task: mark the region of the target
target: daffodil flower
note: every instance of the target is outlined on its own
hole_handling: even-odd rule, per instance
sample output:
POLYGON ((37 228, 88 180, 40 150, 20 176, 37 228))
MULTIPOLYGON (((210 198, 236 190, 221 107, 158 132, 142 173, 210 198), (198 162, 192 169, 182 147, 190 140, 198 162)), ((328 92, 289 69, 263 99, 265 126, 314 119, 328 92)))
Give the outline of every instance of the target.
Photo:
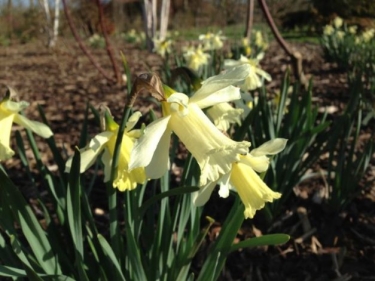
POLYGON ((24 116, 19 113, 24 109, 29 106, 29 103, 24 101, 17 102, 11 100, 11 95, 16 95, 15 91, 11 87, 7 93, 7 94, 0 102, 0 126, 1 130, 0 135, 0 161, 6 160, 10 158, 14 155, 14 151, 10 147, 10 140, 12 125, 13 122, 27 129, 29 129, 38 135, 44 138, 50 138, 53 134, 50 128, 46 125, 42 123, 36 121, 32 121, 28 119, 24 116))
POLYGON ((153 122, 144 130, 144 134, 136 143, 132 152, 129 166, 129 170, 140 167, 145 167, 147 176, 151 178, 159 178, 169 169, 169 150, 171 133, 174 132, 196 159, 201 169, 200 186, 204 185, 209 181, 216 181, 223 175, 229 172, 233 163, 241 160, 239 155, 248 153, 249 142, 235 142, 222 133, 209 119, 201 109, 240 98, 240 94, 239 89, 230 85, 241 83, 247 76, 250 69, 245 65, 230 70, 225 73, 212 77, 202 82, 202 86, 190 99, 186 94, 175 92, 167 87, 165 91, 165 100, 161 101, 163 113, 163 117, 153 122))
POLYGON ((204 50, 214 50, 221 49, 223 46, 223 40, 225 40, 227 38, 221 35, 223 33, 220 31, 215 34, 210 32, 207 32, 209 33, 199 35, 199 40, 202 41, 204 46, 204 50))
POLYGON ((253 218, 257 210, 259 210, 263 208, 266 202, 270 202, 281 197, 281 194, 273 191, 267 186, 256 172, 261 173, 266 171, 269 166, 269 159, 266 155, 274 155, 282 151, 285 147, 287 140, 285 139, 278 138, 265 143, 244 156, 240 154, 240 161, 233 163, 231 171, 218 181, 209 183, 197 192, 193 193, 193 201, 196 206, 202 206, 207 202, 213 190, 218 183, 220 183, 219 195, 224 198, 228 197, 230 190, 238 191, 237 192, 245 207, 244 214, 245 218, 253 218))
MULTIPOLYGON (((95 163, 98 156, 102 154, 101 159, 104 165, 104 182, 109 182, 111 175, 111 169, 113 157, 119 126, 109 115, 107 111, 105 115, 106 129, 104 132, 98 134, 92 139, 87 147, 80 150, 81 158, 80 173, 82 173, 95 163)), ((112 185, 122 191, 135 189, 138 183, 143 184, 146 180, 146 176, 143 168, 138 168, 128 172, 128 166, 131 149, 132 149, 135 141, 141 134, 140 130, 132 130, 142 114, 139 112, 135 112, 128 120, 122 140, 117 171, 112 185)), ((66 172, 70 172, 72 161, 72 159, 69 159, 66 164, 66 172)))
POLYGON ((241 116, 243 113, 243 109, 235 108, 228 103, 220 103, 209 108, 206 112, 217 128, 223 131, 227 131, 230 127, 231 124, 235 124, 236 123, 240 125, 241 123, 241 116))
POLYGON ((152 41, 154 41, 154 51, 164 58, 165 58, 167 54, 171 53, 172 50, 172 46, 173 42, 169 39, 162 39, 164 40, 156 39, 156 38, 152 41))
POLYGON ((197 71, 203 66, 208 64, 210 58, 210 54, 205 53, 201 46, 196 47, 198 48, 191 47, 186 49, 184 55, 183 55, 186 61, 188 67, 196 71, 197 71))
POLYGON ((253 90, 262 86, 262 82, 261 77, 268 81, 271 81, 271 76, 266 72, 261 69, 259 65, 259 61, 263 58, 264 54, 260 53, 255 59, 248 58, 242 55, 241 55, 240 59, 236 61, 237 60, 228 59, 224 61, 224 65, 225 69, 228 69, 232 67, 246 64, 250 66, 251 70, 249 74, 241 87, 241 89, 245 91, 248 90, 253 90))

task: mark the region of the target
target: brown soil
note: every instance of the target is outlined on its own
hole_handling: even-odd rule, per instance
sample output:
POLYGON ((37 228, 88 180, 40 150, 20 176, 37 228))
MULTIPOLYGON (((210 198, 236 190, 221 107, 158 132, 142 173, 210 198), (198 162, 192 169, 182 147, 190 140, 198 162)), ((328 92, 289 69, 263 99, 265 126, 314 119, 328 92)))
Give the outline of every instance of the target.
MULTIPOLYGON (((245 249, 230 256, 221 280, 375 280, 375 164, 373 160, 364 182, 362 195, 355 199, 345 211, 340 213, 331 213, 318 204, 314 204, 311 199, 313 190, 321 189, 324 185, 323 180, 312 180, 296 188, 297 194, 285 208, 285 213, 277 219, 272 232, 291 234, 292 239, 286 245, 249 250, 245 249), (304 210, 311 229, 303 228, 301 214, 304 210), (305 234, 312 229, 311 235, 305 234)), ((8 47, 0 47, 0 83, 14 87, 18 92, 22 100, 30 101, 30 105, 25 112, 30 119, 41 120, 36 105, 41 105, 54 132, 57 144, 71 156, 73 146, 78 144, 82 123, 87 102, 95 106, 105 104, 111 109, 115 119, 119 119, 126 100, 126 85, 112 85, 102 78, 98 72, 72 41, 61 41, 59 47, 53 51, 48 50, 38 43, 8 47)), ((303 54, 305 73, 314 80, 314 100, 319 107, 328 107, 334 115, 344 108, 348 98, 345 74, 337 71, 333 65, 324 62, 319 46, 311 44, 293 44, 303 54)), ((133 45, 118 45, 116 49, 124 52, 134 76, 150 70, 157 71, 162 67, 162 60, 156 55, 140 49, 133 45)), ((288 65, 288 59, 278 45, 272 44, 261 65, 272 75, 273 80, 268 86, 270 91, 277 89, 288 65)), ((19 159, 15 157, 4 164, 15 182, 24 190, 27 198, 33 198, 33 192, 28 191, 28 179, 24 178, 19 159)), ((208 207, 211 213, 219 223, 212 229, 210 237, 214 237, 231 203, 221 199, 214 195, 208 207)), ((247 221, 239 235, 239 239, 267 232, 260 217, 255 220, 247 221)), ((91 50, 107 73, 111 73, 112 69, 105 50, 91 50)), ((156 106, 149 99, 146 93, 138 101, 136 107, 144 112, 156 106)), ((48 163, 51 170, 56 169, 47 146, 40 142, 44 162, 48 163)), ((95 134, 99 128, 90 114, 89 127, 90 133, 95 134)), ((106 206, 102 195, 94 196, 93 206, 106 206)), ((200 262, 196 261, 196 267, 198 271, 200 262)), ((32 162, 32 153, 27 152, 32 162)), ((5 93, 5 87, 1 87, 1 92, 5 93)))

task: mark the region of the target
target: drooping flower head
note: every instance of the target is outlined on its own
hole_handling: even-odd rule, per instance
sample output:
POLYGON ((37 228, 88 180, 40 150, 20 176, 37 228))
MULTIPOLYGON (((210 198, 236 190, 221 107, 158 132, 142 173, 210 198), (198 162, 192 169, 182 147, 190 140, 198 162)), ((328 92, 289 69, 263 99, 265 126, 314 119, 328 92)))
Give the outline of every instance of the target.
POLYGON ((224 61, 224 65, 225 69, 228 69, 235 66, 244 65, 249 65, 251 69, 243 84, 242 86, 241 84, 241 89, 245 91, 249 90, 253 90, 262 86, 262 81, 261 77, 268 81, 271 81, 271 76, 266 72, 261 69, 259 65, 259 61, 263 58, 264 53, 260 53, 255 59, 248 58, 242 55, 241 56, 239 60, 236 60, 228 59, 224 61))
POLYGON ((222 133, 209 119, 202 110, 213 105, 234 100, 240 98, 240 93, 238 88, 230 85, 235 85, 241 83, 249 73, 250 69, 246 64, 239 67, 233 68, 225 73, 212 77, 202 82, 202 87, 189 98, 186 94, 177 92, 166 86, 161 94, 160 101, 162 105, 163 117, 153 122, 145 129, 144 134, 136 143, 131 155, 130 168, 145 167, 147 176, 151 178, 159 178, 166 172, 169 167, 169 150, 170 138, 172 131, 176 134, 197 161, 201 169, 200 184, 201 186, 210 181, 215 181, 231 170, 232 163, 239 161, 239 155, 248 153, 249 142, 235 142, 222 133))
POLYGON ((281 197, 281 194, 273 191, 267 186, 256 172, 261 173, 265 172, 269 166, 269 159, 266 155, 273 155, 282 151, 285 147, 287 140, 278 138, 265 143, 256 149, 254 149, 246 155, 240 155, 240 161, 233 163, 231 171, 218 181, 210 183, 197 192, 193 194, 193 201, 196 206, 202 206, 207 202, 215 186, 220 183, 219 195, 224 198, 228 197, 230 190, 235 190, 238 194, 245 207, 244 214, 245 218, 253 218, 257 210, 259 210, 263 208, 266 202, 270 202, 281 197))
MULTIPOLYGON (((80 150, 81 156, 81 161, 80 172, 82 173, 95 163, 97 157, 101 155, 101 159, 104 165, 104 182, 109 182, 111 175, 111 170, 112 162, 119 126, 112 118, 108 109, 105 109, 103 113, 104 123, 104 131, 95 136, 89 143, 88 146, 80 150)), ((146 176, 143 168, 138 168, 129 172, 128 167, 130 155, 132 149, 135 141, 141 134, 141 130, 132 130, 142 114, 139 112, 135 112, 128 120, 124 134, 122 137, 121 149, 120 150, 118 165, 113 183, 113 187, 117 188, 122 191, 135 189, 138 183, 141 184, 146 181, 146 176)), ((66 164, 66 172, 70 172, 72 159, 69 159, 66 164)))
POLYGON ((1 130, 0 135, 0 161, 6 160, 10 158, 14 155, 14 151, 10 147, 10 140, 12 127, 12 123, 15 123, 27 129, 29 129, 38 135, 44 138, 50 138, 53 134, 49 127, 42 123, 36 121, 32 121, 28 119, 24 116, 20 114, 22 110, 29 106, 29 103, 25 101, 15 101, 11 99, 18 97, 14 89, 9 87, 5 97, 0 101, 0 126, 1 130))

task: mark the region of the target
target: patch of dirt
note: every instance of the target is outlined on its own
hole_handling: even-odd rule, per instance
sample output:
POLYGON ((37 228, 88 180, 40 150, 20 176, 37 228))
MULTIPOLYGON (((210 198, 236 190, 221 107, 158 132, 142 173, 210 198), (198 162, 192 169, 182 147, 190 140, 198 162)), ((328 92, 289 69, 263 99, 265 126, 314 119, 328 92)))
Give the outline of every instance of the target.
MULTIPOLYGON (((330 212, 311 200, 313 191, 324 188, 324 182, 320 179, 311 180, 298 187, 298 191, 301 196, 296 196, 284 207, 285 213, 277 219, 270 229, 260 214, 255 220, 247 221, 238 237, 242 239, 269 232, 290 234, 292 238, 290 242, 283 246, 242 250, 229 256, 226 267, 222 275, 221 280, 352 280, 375 280, 375 187, 374 182, 375 172, 373 160, 362 193, 350 205, 345 212, 338 214, 330 212)), ((8 47, 0 47, 0 83, 14 87, 18 91, 21 100, 29 101, 30 105, 24 113, 31 119, 40 120, 37 105, 42 107, 55 135, 58 148, 68 155, 72 155, 72 150, 78 143, 87 102, 96 107, 101 104, 108 105, 116 119, 119 120, 126 101, 126 85, 111 85, 103 78, 71 40, 60 41, 59 48, 51 52, 38 43, 8 47)), ((331 108, 332 113, 342 110, 348 100, 346 74, 337 71, 334 65, 324 62, 319 46, 312 44, 293 44, 303 55, 305 73, 313 79, 314 100, 318 106, 331 108)), ((133 76, 150 71, 158 71, 164 63, 158 56, 139 49, 133 45, 118 44, 116 48, 125 54, 133 76)), ((277 90, 290 61, 277 44, 272 43, 264 59, 261 63, 264 69, 271 74, 273 81, 267 85, 270 92, 277 90)), ((214 194, 207 207, 210 213, 219 223, 211 230, 210 237, 214 237, 232 203, 230 199, 224 200, 214 194)), ((30 191, 28 179, 24 177, 19 158, 15 157, 4 164, 14 180, 25 192, 25 197, 34 198, 37 191, 30 191)), ((107 73, 111 73, 112 69, 105 50, 91 50, 107 73)), ((138 100, 135 108, 145 112, 156 106, 150 100, 149 96, 145 92, 138 100)), ((43 161, 49 164, 51 169, 56 169, 51 159, 52 155, 43 141, 39 145, 43 156, 43 161)), ((97 190, 93 192, 93 206, 105 208, 103 191, 97 190)), ((92 114, 89 115, 89 131, 92 135, 98 132, 98 126, 92 114)), ((213 240, 208 238, 202 254, 206 251, 213 240)), ((194 266, 199 270, 200 263, 198 257, 194 266)), ((1 87, 1 93, 5 93, 5 87, 1 87)), ((33 156, 28 152, 31 162, 33 156)))

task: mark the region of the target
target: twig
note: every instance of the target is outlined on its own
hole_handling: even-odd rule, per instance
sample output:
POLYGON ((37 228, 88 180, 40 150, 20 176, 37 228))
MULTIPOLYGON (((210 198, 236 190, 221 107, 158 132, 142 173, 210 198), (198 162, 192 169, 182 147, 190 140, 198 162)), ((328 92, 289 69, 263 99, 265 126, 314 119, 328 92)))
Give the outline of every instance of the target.
POLYGON ((266 18, 267 22, 271 29, 277 41, 282 48, 292 60, 292 64, 293 70, 295 76, 303 85, 307 86, 307 80, 303 72, 302 65, 302 55, 298 52, 292 52, 291 50, 283 38, 280 34, 276 26, 270 13, 267 5, 265 1, 266 0, 258 0, 258 1, 263 12, 266 18))
POLYGON ((101 67, 97 61, 94 58, 86 47, 78 34, 78 33, 74 25, 68 8, 66 2, 66 0, 62 0, 64 11, 66 17, 70 28, 77 42, 81 49, 91 62, 104 77, 108 80, 112 82, 116 82, 113 78, 106 74, 106 72, 101 67))
POLYGON ((117 83, 121 83, 122 79, 119 69, 114 57, 112 46, 110 42, 106 28, 104 21, 104 16, 103 7, 100 2, 100 0, 96 0, 96 3, 98 7, 99 15, 99 20, 103 35, 105 39, 107 53, 110 59, 117 82, 117 83))

